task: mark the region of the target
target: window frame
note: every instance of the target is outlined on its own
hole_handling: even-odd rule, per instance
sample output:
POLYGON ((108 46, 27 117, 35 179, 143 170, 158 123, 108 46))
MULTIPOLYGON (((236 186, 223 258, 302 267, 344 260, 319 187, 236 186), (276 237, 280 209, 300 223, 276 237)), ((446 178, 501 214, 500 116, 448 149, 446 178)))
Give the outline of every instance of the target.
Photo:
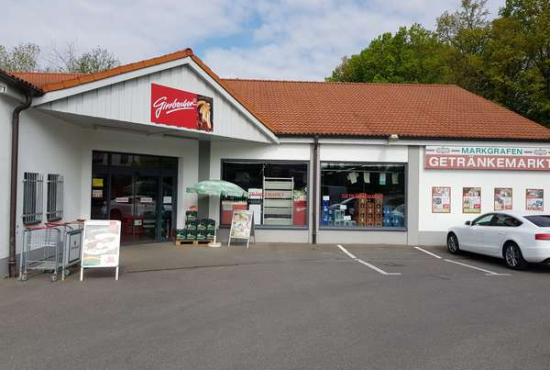
POLYGON ((44 176, 37 172, 24 172, 23 177, 23 200, 22 219, 23 225, 27 226, 40 224, 44 218, 44 202, 43 198, 44 186, 44 176))
POLYGON ((513 228, 521 226, 523 223, 522 221, 515 217, 514 216, 503 213, 495 213, 493 220, 491 222, 491 226, 500 227, 509 227, 513 228), (504 216, 504 217, 513 219, 517 224, 518 225, 501 225, 497 224, 497 220, 499 216, 504 216))
POLYGON ((497 213, 491 212, 489 213, 483 214, 479 216, 472 221, 471 226, 486 226, 486 227, 490 226, 494 226, 493 223, 493 219, 495 218, 496 214, 497 213), (480 225, 476 222, 481 219, 487 217, 487 216, 491 216, 491 219, 489 220, 489 224, 485 225, 480 225))
MULTIPOLYGON (((220 159, 220 179, 224 180, 224 163, 229 162, 237 162, 245 164, 263 164, 296 165, 294 164, 306 165, 306 177, 307 179, 306 186, 308 190, 307 199, 307 205, 306 224, 302 226, 296 225, 254 225, 254 229, 277 230, 309 230, 311 218, 310 216, 311 208, 311 186, 312 182, 310 160, 302 160, 254 159, 224 158, 220 159)), ((229 229, 232 225, 221 225, 221 204, 222 200, 220 196, 220 201, 218 206, 219 212, 219 228, 224 229, 229 229)))
POLYGON ((53 222, 62 220, 64 215, 64 177, 59 174, 47 174, 47 183, 46 192, 47 196, 46 201, 46 220, 49 222, 53 222), (51 208, 53 205, 53 209, 51 208))
POLYGON ((357 161, 349 160, 345 161, 339 160, 319 160, 318 185, 318 197, 316 206, 318 211, 317 214, 318 230, 341 231, 354 231, 363 232, 367 231, 380 232, 408 232, 409 212, 409 208, 408 204, 409 200, 409 162, 383 162, 361 161, 357 161), (384 227, 376 226, 360 227, 338 226, 323 226, 321 222, 322 198, 321 190, 322 188, 322 163, 336 163, 370 165, 388 166, 395 165, 404 167, 404 196, 405 200, 404 207, 404 227, 384 227))

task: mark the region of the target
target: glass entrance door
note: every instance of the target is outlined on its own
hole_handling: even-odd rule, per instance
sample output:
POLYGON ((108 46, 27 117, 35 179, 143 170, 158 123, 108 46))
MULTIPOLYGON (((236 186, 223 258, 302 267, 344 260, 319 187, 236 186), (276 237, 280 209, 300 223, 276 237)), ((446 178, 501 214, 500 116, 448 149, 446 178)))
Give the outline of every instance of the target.
POLYGON ((175 194, 175 177, 169 176, 171 177, 162 177, 162 191, 160 223, 161 223, 160 230, 160 237, 167 240, 174 236, 173 233, 173 229, 175 228, 173 224, 174 220, 174 208, 176 203, 175 194))
POLYGON ((94 152, 93 157, 92 186, 91 213, 92 219, 107 219, 120 220, 122 225, 121 242, 125 244, 140 242, 153 242, 167 240, 173 236, 175 227, 177 187, 177 158, 101 152, 94 152))
POLYGON ((134 240, 139 242, 144 241, 155 241, 157 238, 157 210, 159 189, 159 184, 158 177, 152 176, 144 176, 139 174, 134 176, 134 240))
POLYGON ((114 174, 111 178, 111 195, 108 207, 109 211, 109 219, 121 221, 122 230, 121 231, 121 243, 126 243, 134 241, 134 227, 137 221, 139 224, 139 221, 134 218, 134 203, 133 180, 133 176, 125 174, 114 174))

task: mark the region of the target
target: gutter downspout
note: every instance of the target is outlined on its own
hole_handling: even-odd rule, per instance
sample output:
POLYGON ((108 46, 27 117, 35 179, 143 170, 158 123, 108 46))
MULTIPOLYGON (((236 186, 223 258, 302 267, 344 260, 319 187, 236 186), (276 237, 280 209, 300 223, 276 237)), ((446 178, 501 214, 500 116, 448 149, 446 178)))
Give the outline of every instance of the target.
POLYGON ((25 102, 14 108, 12 115, 12 134, 11 157, 11 173, 10 196, 10 217, 9 240, 9 257, 8 261, 9 277, 16 277, 17 272, 16 263, 16 229, 17 201, 18 167, 18 154, 20 113, 30 107, 32 103, 32 92, 25 92, 25 102))
POLYGON ((312 197, 313 201, 312 216, 312 244, 317 244, 317 233, 318 225, 317 208, 319 205, 317 191, 318 187, 318 158, 319 136, 317 135, 314 136, 313 153, 313 176, 312 197))

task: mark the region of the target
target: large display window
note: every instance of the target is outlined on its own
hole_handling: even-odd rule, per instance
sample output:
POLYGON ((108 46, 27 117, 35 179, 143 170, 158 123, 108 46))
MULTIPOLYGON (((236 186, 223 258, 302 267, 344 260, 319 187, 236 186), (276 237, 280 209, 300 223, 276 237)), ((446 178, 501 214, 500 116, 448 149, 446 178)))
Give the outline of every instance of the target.
POLYGON ((237 184, 249 193, 249 198, 221 197, 220 225, 230 226, 233 212, 237 210, 248 209, 254 211, 254 221, 257 226, 284 227, 306 227, 308 210, 307 197, 308 173, 308 164, 303 162, 253 161, 226 160, 222 161, 222 179, 237 184))
POLYGON ((334 228, 377 228, 392 229, 405 228, 406 222, 406 164, 339 163, 329 162, 321 162, 321 202, 320 223, 321 227, 334 228))

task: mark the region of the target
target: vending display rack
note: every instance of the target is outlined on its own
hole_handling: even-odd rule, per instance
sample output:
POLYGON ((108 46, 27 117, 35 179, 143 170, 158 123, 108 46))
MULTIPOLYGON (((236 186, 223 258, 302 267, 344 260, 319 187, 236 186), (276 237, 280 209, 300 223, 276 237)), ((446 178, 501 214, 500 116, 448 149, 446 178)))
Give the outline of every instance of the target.
POLYGON ((263 177, 263 187, 264 191, 263 198, 263 225, 291 226, 293 225, 294 203, 294 178, 285 178, 263 177))

